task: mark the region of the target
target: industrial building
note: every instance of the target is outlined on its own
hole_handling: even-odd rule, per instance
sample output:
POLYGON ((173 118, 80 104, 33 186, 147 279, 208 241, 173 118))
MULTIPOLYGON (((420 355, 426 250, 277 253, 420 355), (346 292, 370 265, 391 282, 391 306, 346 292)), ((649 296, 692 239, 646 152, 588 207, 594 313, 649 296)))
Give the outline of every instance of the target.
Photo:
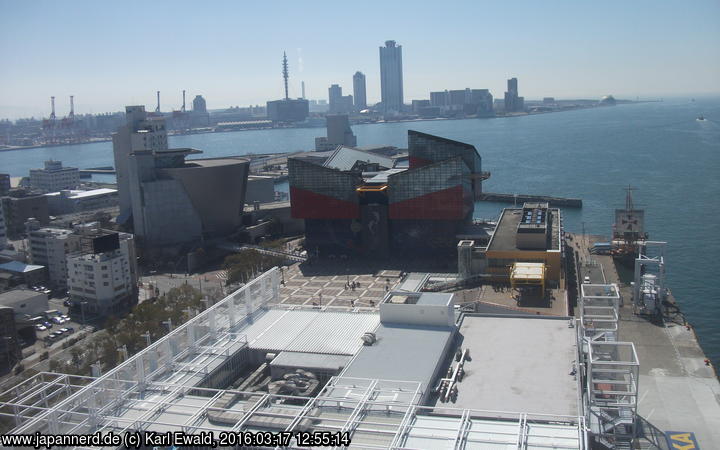
POLYGON ((44 162, 44 168, 30 169, 30 186, 34 189, 46 192, 54 192, 67 189, 74 189, 80 184, 79 169, 74 167, 63 167, 61 161, 48 160, 44 162))
POLYGON ((48 203, 49 213, 53 215, 62 215, 114 206, 118 205, 118 193, 117 189, 103 188, 88 190, 63 190, 56 192, 51 192, 45 195, 48 199, 48 203))
POLYGON ((567 326, 571 318, 499 317, 476 315, 456 315, 451 294, 403 293, 403 301, 385 302, 378 311, 299 307, 283 308, 269 305, 278 295, 281 274, 277 268, 262 275, 106 373, 87 378, 47 373, 38 374, 2 397, 0 414, 15 420, 14 434, 57 434, 153 432, 218 433, 224 431, 320 431, 348 433, 352 448, 426 449, 431 448, 589 448, 579 377, 567 373, 579 353, 574 329, 567 326), (543 357, 552 357, 553 367, 544 367, 543 357), (502 331, 505 340, 494 340, 492 333, 502 331), (529 342, 520 335, 524 329, 530 329, 529 342), (500 354, 499 358, 488 363, 485 358, 500 354))
POLYGON ((428 251, 453 253, 457 242, 456 236, 471 222, 475 197, 482 192, 481 183, 489 174, 482 172, 480 155, 472 145, 410 130, 408 134, 409 167, 396 167, 396 160, 382 154, 342 146, 334 152, 316 153, 287 159, 291 202, 293 218, 305 219, 306 247, 311 251, 322 255, 354 253, 382 257, 393 251, 420 253, 428 251))

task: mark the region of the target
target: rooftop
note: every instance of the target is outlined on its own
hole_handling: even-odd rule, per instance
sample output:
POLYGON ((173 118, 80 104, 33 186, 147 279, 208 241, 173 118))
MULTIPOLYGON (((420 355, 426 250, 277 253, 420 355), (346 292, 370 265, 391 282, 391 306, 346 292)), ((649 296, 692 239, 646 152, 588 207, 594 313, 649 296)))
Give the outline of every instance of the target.
MULTIPOLYGON (((14 433, 80 434, 91 430, 123 434, 138 427, 152 431, 183 431, 187 433, 235 430, 258 431, 306 430, 349 431, 354 446, 365 448, 436 448, 440 445, 458 448, 488 448, 489 444, 510 446, 525 438, 529 446, 551 443, 568 448, 585 448, 582 418, 575 416, 529 416, 523 403, 518 412, 505 414, 502 421, 493 420, 494 412, 453 408, 431 408, 418 405, 423 390, 443 363, 441 356, 452 341, 452 327, 419 327, 388 324, 377 326, 379 314, 312 308, 270 308, 267 304, 278 296, 279 269, 270 270, 96 379, 43 372, 2 394, 0 413, 18 420, 14 433), (333 377, 315 397, 291 397, 260 391, 244 391, 207 387, 254 350, 271 349, 292 360, 306 354, 308 363, 334 367, 357 354, 341 376, 333 377), (379 339, 373 346, 362 346, 359 336, 368 330, 376 330, 379 339), (389 379, 353 377, 351 373, 393 377, 389 379)), ((485 366, 480 351, 488 348, 486 338, 473 357, 485 366)), ((524 377, 530 379, 534 376, 529 372, 524 377)))
POLYGON ((68 198, 73 199, 79 199, 111 194, 119 192, 115 189, 103 188, 98 189, 91 190, 85 191, 77 191, 72 193, 68 198))
POLYGON ((579 414, 579 402, 580 390, 577 378, 570 374, 577 358, 576 329, 568 326, 569 318, 559 318, 524 316, 498 317, 465 315, 460 326, 461 346, 470 350, 471 360, 466 362, 464 367, 466 375, 461 383, 457 384, 459 390, 455 406, 462 408, 478 407, 498 411, 515 411, 520 410, 572 416, 579 414))
POLYGON ((32 299, 38 296, 46 296, 44 293, 38 292, 26 289, 15 289, 0 293, 0 306, 9 303, 14 303, 20 301, 32 299))
POLYGON ((378 164, 381 168, 389 169, 393 167, 394 163, 393 159, 369 152, 364 151, 350 147, 342 146, 335 150, 332 154, 323 164, 323 166, 343 171, 348 171, 352 169, 355 164, 359 161, 378 164))
MULTIPOLYGON (((516 238, 517 230, 522 217, 523 208, 506 208, 503 211, 488 246, 488 251, 527 251, 518 248, 516 238)), ((559 232, 559 218, 560 210, 556 208, 548 208, 548 214, 552 216, 552 229, 551 234, 552 240, 550 248, 546 251, 560 251, 559 232)))
POLYGON ((454 334, 454 329, 450 327, 440 327, 418 326, 399 324, 381 324, 376 331, 377 341, 372 345, 364 346, 341 375, 345 377, 351 377, 390 380, 399 380, 419 382, 421 393, 425 393, 432 388, 432 383, 443 361, 445 354, 454 334))
POLYGON ((0 265, 0 270, 4 270, 9 272, 22 273, 26 273, 45 268, 41 265, 36 265, 23 263, 18 261, 11 261, 0 265))
POLYGON ((186 162, 185 167, 190 167, 194 166, 201 167, 215 167, 228 165, 241 164, 246 163, 250 160, 240 157, 222 157, 220 158, 189 159, 186 162))

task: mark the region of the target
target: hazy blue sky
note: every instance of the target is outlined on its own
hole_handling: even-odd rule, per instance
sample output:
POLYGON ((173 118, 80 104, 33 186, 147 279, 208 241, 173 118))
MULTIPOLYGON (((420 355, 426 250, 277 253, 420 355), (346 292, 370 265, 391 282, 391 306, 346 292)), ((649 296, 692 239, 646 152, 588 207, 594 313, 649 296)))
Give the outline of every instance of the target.
POLYGON ((328 85, 339 82, 345 93, 352 93, 352 74, 358 69, 367 75, 368 101, 379 101, 379 45, 391 38, 403 46, 405 102, 428 97, 431 90, 471 88, 489 88, 495 97, 502 97, 507 77, 518 77, 520 94, 530 99, 552 96, 557 98, 596 97, 611 93, 618 97, 720 94, 720 1, 500 1, 496 2, 400 1, 133 1, 66 1, 0 0, 0 117, 48 116, 50 95, 56 95, 58 115, 65 115, 69 107, 68 95, 75 95, 76 113, 115 111, 127 104, 155 105, 155 90, 162 90, 163 111, 181 106, 181 90, 186 88, 190 99, 201 93, 211 108, 262 103, 283 96, 280 62, 283 50, 288 52, 291 76, 290 96, 300 96, 300 81, 305 79, 307 98, 327 98, 328 85))

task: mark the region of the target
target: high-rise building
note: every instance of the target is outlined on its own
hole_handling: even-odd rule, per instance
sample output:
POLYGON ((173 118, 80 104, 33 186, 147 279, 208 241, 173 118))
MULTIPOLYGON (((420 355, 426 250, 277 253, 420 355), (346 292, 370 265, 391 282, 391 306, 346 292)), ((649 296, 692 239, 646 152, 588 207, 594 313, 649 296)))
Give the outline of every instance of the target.
POLYGON ((403 107, 403 84, 402 61, 402 46, 397 46, 394 40, 385 41, 385 47, 379 47, 380 59, 381 81, 381 98, 383 111, 386 113, 393 112, 401 112, 403 107))
POLYGON ((342 88, 337 84, 332 84, 328 89, 328 93, 329 113, 336 113, 339 106, 342 95, 342 88))
POLYGON ((194 99, 193 100, 193 112, 203 113, 207 113, 206 100, 201 96, 203 95, 196 95, 194 99))
POLYGON ((61 161, 48 160, 44 162, 44 168, 40 169, 30 169, 30 184, 32 188, 46 192, 54 192, 66 189, 75 189, 79 184, 79 172, 78 168, 70 167, 63 167, 61 161))
POLYGON ((366 77, 362 72, 358 71, 353 75, 353 83, 354 105, 356 110, 359 111, 363 110, 367 108, 366 85, 366 77))
POLYGON ((524 110, 524 97, 520 97, 518 94, 518 85, 517 78, 512 78, 507 81, 507 92, 505 92, 504 102, 505 112, 519 112, 524 110))
POLYGON ((449 105, 449 94, 447 90, 443 91, 433 92, 430 93, 430 102, 431 106, 434 106, 443 108, 449 105))
POLYGON ((353 109, 353 95, 343 96, 342 93, 342 89, 338 84, 333 84, 328 88, 329 100, 329 113, 334 114, 350 113, 353 109))
POLYGON ((113 149, 117 183, 119 194, 120 213, 118 219, 118 223, 124 223, 130 218, 132 211, 130 192, 128 163, 131 153, 136 151, 163 150, 168 148, 166 127, 164 117, 149 117, 144 106, 126 106, 126 125, 120 127, 113 135, 113 149))

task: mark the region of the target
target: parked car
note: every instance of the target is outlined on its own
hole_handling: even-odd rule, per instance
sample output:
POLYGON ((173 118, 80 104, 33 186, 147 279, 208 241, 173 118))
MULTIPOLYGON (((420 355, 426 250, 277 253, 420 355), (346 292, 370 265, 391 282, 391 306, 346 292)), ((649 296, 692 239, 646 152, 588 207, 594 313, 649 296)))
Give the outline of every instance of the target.
POLYGON ((59 331, 54 331, 54 332, 50 334, 57 337, 55 338, 58 338, 62 336, 63 334, 63 332, 58 330, 59 331))
POLYGON ((47 321, 46 320, 43 324, 47 329, 48 327, 48 329, 53 327, 53 324, 51 322, 47 321))
POLYGON ((63 333, 69 334, 75 331, 74 330, 72 327, 65 327, 60 329, 63 333))
POLYGON ((43 324, 36 324, 35 326, 36 330, 40 331, 44 331, 47 330, 47 326, 46 328, 43 324))
POLYGON ((66 322, 70 320, 69 316, 68 316, 64 314, 60 316, 60 317, 66 322))
POLYGON ((51 319, 53 323, 57 324, 61 324, 65 322, 64 321, 60 316, 56 316, 51 319))
POLYGON ((591 281, 589 276, 585 276, 583 280, 584 285, 585 284, 589 284, 591 281))

